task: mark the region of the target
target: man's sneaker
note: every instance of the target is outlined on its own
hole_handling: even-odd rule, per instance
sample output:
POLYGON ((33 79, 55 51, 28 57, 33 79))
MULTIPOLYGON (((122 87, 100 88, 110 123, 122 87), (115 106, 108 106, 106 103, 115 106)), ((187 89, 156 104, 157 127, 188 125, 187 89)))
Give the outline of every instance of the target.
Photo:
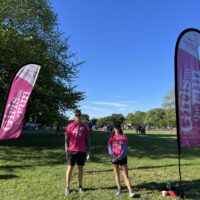
POLYGON ((121 193, 121 189, 117 189, 116 196, 119 196, 121 193))
POLYGON ((132 198, 136 196, 136 194, 133 190, 132 192, 129 192, 129 197, 132 198))
POLYGON ((83 189, 84 188, 80 187, 79 186, 78 191, 81 195, 82 194, 84 193, 83 189))
POLYGON ((65 194, 67 197, 70 193, 70 189, 69 188, 65 188, 65 194))

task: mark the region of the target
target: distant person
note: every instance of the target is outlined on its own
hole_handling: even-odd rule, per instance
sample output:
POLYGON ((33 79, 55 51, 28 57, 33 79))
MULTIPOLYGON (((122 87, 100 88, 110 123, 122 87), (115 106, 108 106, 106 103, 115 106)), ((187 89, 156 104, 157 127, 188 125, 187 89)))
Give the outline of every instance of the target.
POLYGON ((140 126, 139 124, 136 129, 136 133, 140 133, 141 135, 142 128, 141 124, 140 126))
POLYGON ((89 129, 91 135, 92 133, 92 122, 90 120, 88 125, 89 129))
POLYGON ((145 134, 146 133, 146 129, 145 125, 143 125, 141 130, 141 134, 145 134))
POLYGON ((130 181, 128 174, 127 160, 128 148, 128 144, 127 137, 123 135, 123 132, 120 125, 119 124, 115 124, 111 135, 108 142, 108 150, 111 161, 113 167, 117 189, 116 196, 119 196, 121 193, 120 173, 120 165, 121 167, 121 171, 123 176, 125 180, 125 182, 129 192, 129 197, 135 197, 136 195, 134 191, 132 189, 130 181))
POLYGON ((60 136, 61 134, 62 136, 61 127, 58 123, 56 129, 56 134, 60 136))
POLYGON ((112 130, 110 126, 108 124, 106 132, 107 131, 109 133, 111 133, 112 130))
POLYGON ((87 126, 81 121, 81 111, 79 110, 75 110, 74 113, 74 121, 69 124, 66 129, 65 134, 65 147, 67 160, 67 164, 68 166, 66 172, 66 182, 65 195, 69 195, 70 193, 70 185, 72 174, 73 169, 75 165, 76 163, 78 167, 78 182, 79 186, 78 187, 78 191, 79 193, 83 193, 82 183, 83 177, 83 167, 85 163, 86 157, 86 155, 89 160, 89 139, 90 133, 87 126))

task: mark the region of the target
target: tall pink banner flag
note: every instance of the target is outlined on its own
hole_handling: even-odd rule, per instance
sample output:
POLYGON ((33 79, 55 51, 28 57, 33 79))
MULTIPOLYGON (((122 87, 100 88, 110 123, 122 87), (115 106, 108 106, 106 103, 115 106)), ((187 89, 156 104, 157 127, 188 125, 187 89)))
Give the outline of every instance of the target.
POLYGON ((179 148, 188 147, 200 146, 200 62, 199 58, 200 36, 200 31, 195 29, 187 29, 181 33, 177 41, 176 47, 175 58, 175 80, 176 102, 177 131, 178 140, 179 148))
POLYGON ((0 131, 0 140, 5 140, 9 139, 18 138, 21 133, 23 125, 23 120, 25 113, 28 100, 31 94, 32 90, 34 86, 40 70, 40 66, 35 64, 27 64, 19 69, 14 78, 11 84, 10 89, 6 103, 4 110, 3 117, 1 122, 0 131))

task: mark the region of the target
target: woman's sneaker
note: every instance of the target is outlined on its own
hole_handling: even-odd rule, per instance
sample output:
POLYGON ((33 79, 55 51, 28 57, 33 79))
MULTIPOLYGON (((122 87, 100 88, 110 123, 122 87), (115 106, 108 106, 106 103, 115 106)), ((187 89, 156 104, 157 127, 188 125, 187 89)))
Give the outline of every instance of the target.
POLYGON ((121 193, 121 189, 117 189, 116 196, 119 196, 121 193))
POLYGON ((70 193, 70 189, 69 188, 65 188, 65 194, 67 197, 70 193))
POLYGON ((82 187, 79 187, 78 189, 78 193, 83 194, 84 192, 82 187))
POLYGON ((129 192, 129 197, 132 198, 136 196, 136 194, 133 190, 132 192, 129 192))

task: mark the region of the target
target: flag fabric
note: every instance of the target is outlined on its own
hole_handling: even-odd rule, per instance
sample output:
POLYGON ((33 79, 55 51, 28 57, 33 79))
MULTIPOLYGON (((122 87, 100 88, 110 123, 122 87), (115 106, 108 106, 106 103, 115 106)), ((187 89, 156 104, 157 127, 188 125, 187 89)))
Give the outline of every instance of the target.
POLYGON ((27 65, 20 67, 20 68, 14 76, 8 92, 6 103, 4 108, 3 115, 0 128, 0 140, 4 140, 17 138, 20 136, 23 126, 23 121, 26 109, 27 104, 33 88, 34 86, 40 70, 40 66, 36 64, 27 64, 27 65))
POLYGON ((175 59, 175 78, 176 106, 177 128, 177 135, 179 148, 189 147, 200 146, 200 62, 199 58, 200 36, 200 31, 196 29, 187 29, 181 33, 178 39, 176 44, 175 59))

